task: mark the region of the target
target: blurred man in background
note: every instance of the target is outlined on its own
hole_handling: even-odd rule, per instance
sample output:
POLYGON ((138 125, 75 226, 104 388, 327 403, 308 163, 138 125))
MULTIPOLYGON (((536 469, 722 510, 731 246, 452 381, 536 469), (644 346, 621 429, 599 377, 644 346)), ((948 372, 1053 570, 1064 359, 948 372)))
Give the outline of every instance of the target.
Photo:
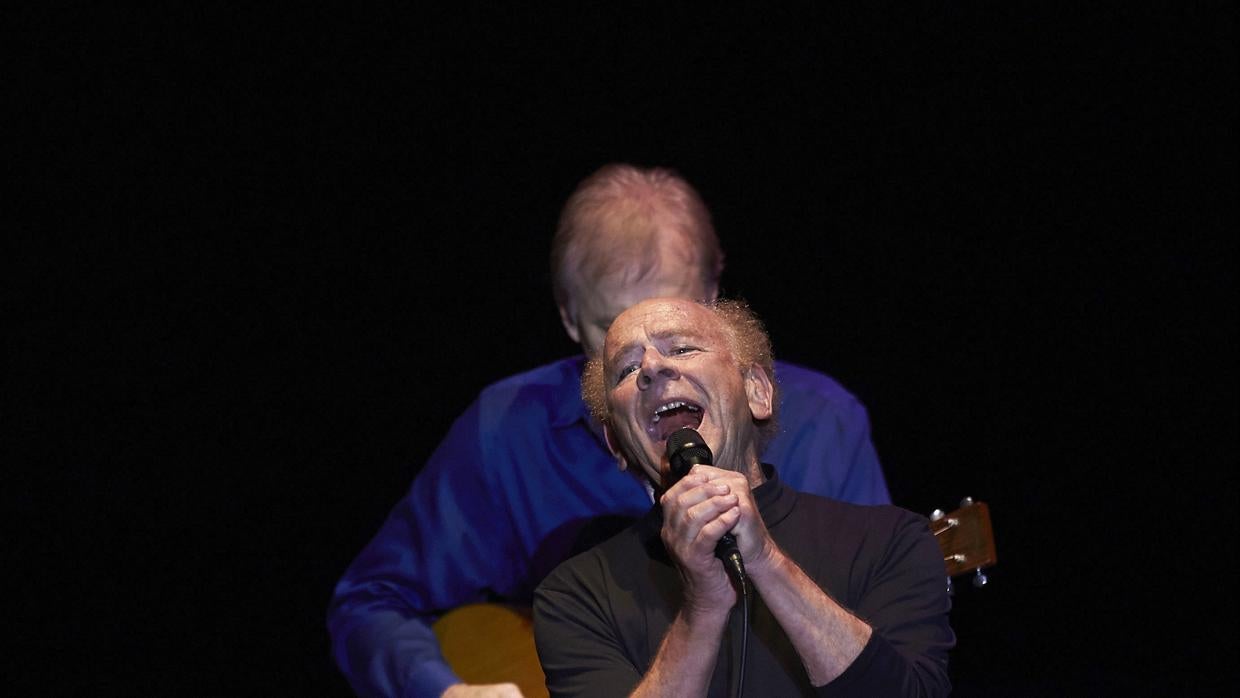
MULTIPOLYGON (((328 617, 333 653, 340 668, 359 695, 406 696, 518 695, 513 686, 471 686, 462 682, 444 660, 431 625, 439 615, 465 604, 496 599, 527 604, 537 583, 593 535, 586 535, 599 521, 636 519, 650 508, 653 496, 645 477, 621 470, 604 442, 602 429, 579 398, 585 356, 574 356, 504 379, 484 389, 472 405, 458 418, 374 538, 356 558, 336 587, 328 617)), ((695 190, 673 171, 611 163, 581 182, 564 207, 551 249, 554 294, 564 328, 587 356, 598 354, 611 321, 632 304, 657 296, 709 301, 717 296, 724 258, 707 209, 695 190)), ((801 367, 777 363, 774 374, 781 391, 781 428, 763 452, 762 461, 777 466, 783 480, 798 490, 863 504, 888 503, 889 495, 870 436, 865 407, 830 377, 801 367)))

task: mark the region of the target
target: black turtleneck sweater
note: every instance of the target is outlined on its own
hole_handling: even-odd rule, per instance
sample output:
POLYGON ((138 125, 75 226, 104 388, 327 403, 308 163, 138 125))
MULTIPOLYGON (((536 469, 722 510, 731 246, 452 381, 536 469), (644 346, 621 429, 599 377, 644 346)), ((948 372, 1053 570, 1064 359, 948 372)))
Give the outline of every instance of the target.
MULTIPOLYGON (((768 480, 752 492, 773 540, 830 596, 875 630, 861 654, 843 674, 825 686, 812 688, 794 647, 755 591, 752 611, 744 691, 745 696, 944 696, 950 692, 946 658, 955 638, 947 620, 950 606, 941 551, 923 518, 894 506, 860 506, 797 492, 779 481, 772 467, 764 466, 768 480)), ((534 601, 535 631, 539 654, 552 696, 628 696, 648 669, 681 603, 682 582, 661 541, 662 511, 657 504, 642 519, 612 539, 559 565, 536 589, 534 601)), ((734 695, 731 685, 740 653, 741 607, 738 602, 723 637, 708 696, 734 695)))

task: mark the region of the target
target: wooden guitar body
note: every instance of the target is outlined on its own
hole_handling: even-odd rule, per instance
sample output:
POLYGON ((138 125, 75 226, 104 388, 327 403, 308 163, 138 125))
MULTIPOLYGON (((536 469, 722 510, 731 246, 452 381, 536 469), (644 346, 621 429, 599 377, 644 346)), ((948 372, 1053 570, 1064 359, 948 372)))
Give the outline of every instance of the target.
POLYGON ((461 679, 470 684, 515 683, 526 698, 544 698, 549 696, 535 647, 531 612, 527 607, 481 603, 458 607, 438 620, 433 627, 446 660, 461 679))

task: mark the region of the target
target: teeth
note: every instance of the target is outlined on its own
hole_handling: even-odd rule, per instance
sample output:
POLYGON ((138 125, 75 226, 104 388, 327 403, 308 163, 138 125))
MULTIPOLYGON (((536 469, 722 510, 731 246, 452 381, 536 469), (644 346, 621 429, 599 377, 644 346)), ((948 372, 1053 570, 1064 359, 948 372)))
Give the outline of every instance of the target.
POLYGON ((656 423, 660 420, 661 414, 681 407, 686 407, 694 412, 699 411, 699 408, 694 407, 682 401, 672 401, 661 406, 656 409, 652 422, 656 423))

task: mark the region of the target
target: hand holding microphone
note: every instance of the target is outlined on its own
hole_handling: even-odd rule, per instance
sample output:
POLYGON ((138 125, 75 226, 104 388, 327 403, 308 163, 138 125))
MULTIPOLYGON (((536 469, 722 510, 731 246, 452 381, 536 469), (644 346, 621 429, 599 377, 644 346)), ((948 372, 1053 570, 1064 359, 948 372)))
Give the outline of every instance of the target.
MULTIPOLYGON (((717 532, 709 529, 726 526, 728 530, 738 522, 740 495, 733 490, 739 486, 748 492, 748 481, 741 474, 731 486, 718 480, 711 480, 687 492, 682 488, 675 494, 679 499, 677 505, 693 509, 698 516, 689 520, 708 520, 698 531, 688 531, 702 538, 711 539, 717 532), (715 513, 722 508, 722 513, 715 513)), ((667 439, 667 451, 671 472, 668 494, 673 494, 672 489, 695 465, 713 465, 713 454, 697 431, 688 426, 673 432, 667 439)), ((728 575, 737 583, 742 593, 748 593, 747 577, 743 560, 734 535, 725 531, 714 547, 714 555, 723 562, 728 575)), ((668 531, 665 526, 665 543, 668 531)))

